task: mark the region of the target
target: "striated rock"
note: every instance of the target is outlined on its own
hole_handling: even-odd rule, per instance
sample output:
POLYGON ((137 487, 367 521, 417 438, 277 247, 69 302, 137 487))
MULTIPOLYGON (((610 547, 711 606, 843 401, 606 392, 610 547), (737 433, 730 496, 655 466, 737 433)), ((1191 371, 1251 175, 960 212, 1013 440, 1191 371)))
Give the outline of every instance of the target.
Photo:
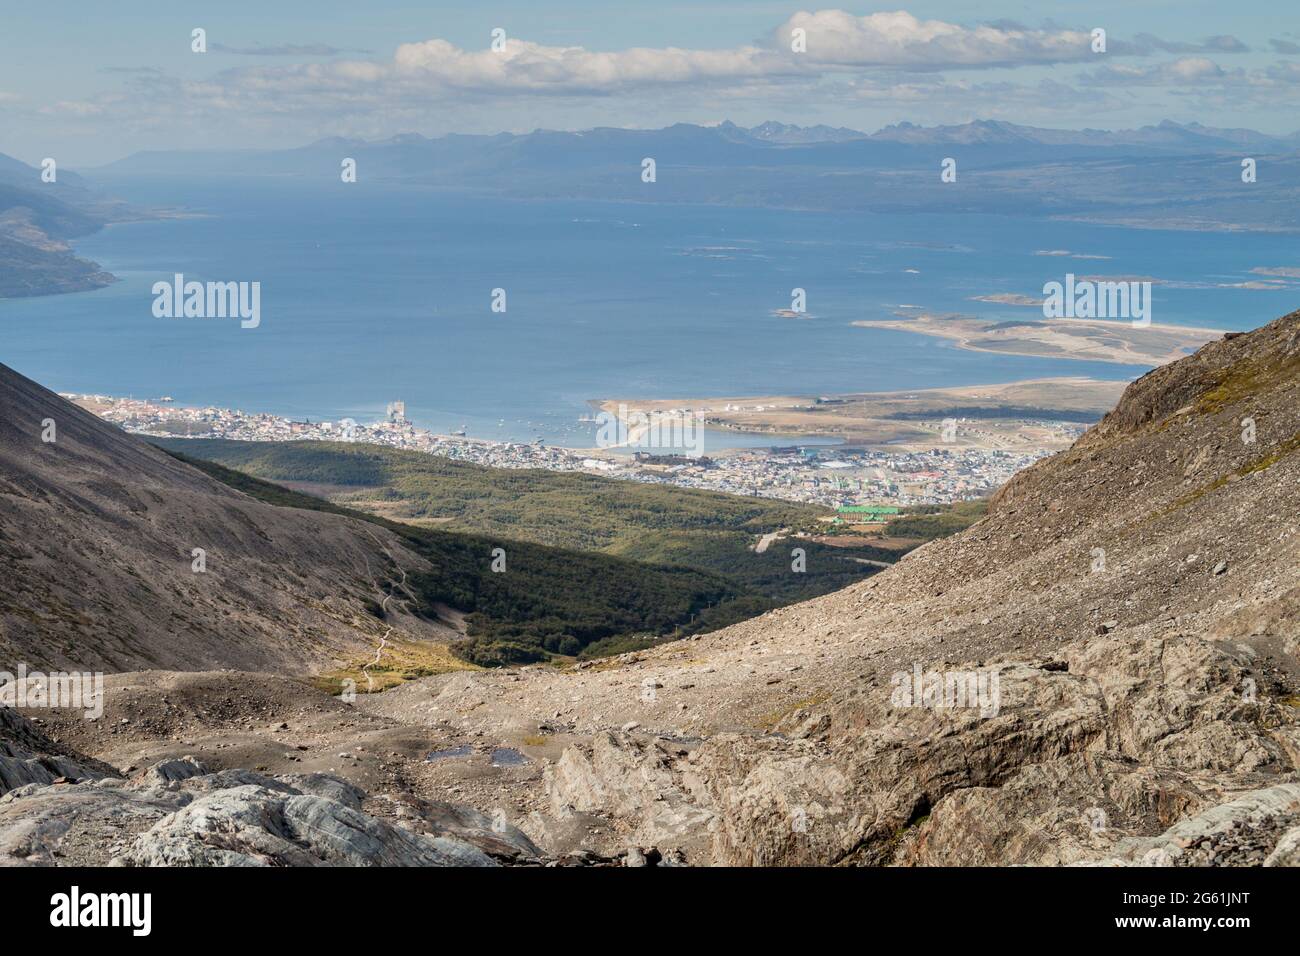
POLYGON ((408 796, 390 799, 397 805, 399 825, 415 832, 433 836, 453 838, 472 844, 489 856, 503 862, 518 863, 537 862, 544 854, 522 830, 508 822, 502 810, 490 815, 466 806, 408 796))
POLYGON ((674 761, 681 755, 658 739, 643 743, 622 732, 597 734, 588 746, 567 748, 556 764, 547 766, 543 774, 552 816, 562 819, 575 811, 637 820, 633 837, 639 844, 679 846, 686 842, 702 843, 716 814, 698 805, 686 791, 696 784, 688 768, 683 778, 674 761))
POLYGON ((135 834, 149 829, 155 822, 188 803, 189 795, 152 789, 145 791, 130 789, 117 780, 105 779, 91 782, 57 786, 33 784, 10 792, 0 799, 0 866, 27 865, 105 865, 135 834))
POLYGON ((1289 830, 1279 839, 1271 853, 1263 862, 1262 866, 1300 866, 1300 825, 1289 830))
POLYGON ((31 784, 49 784, 60 778, 76 780, 115 776, 117 771, 107 765, 69 750, 53 742, 28 720, 9 707, 0 705, 0 794, 31 784))
POLYGON ((1123 866, 1226 865, 1262 865, 1268 852, 1269 865, 1293 865, 1283 861, 1294 859, 1297 847, 1290 835, 1296 832, 1294 825, 1300 815, 1300 784, 1282 784, 1249 792, 1180 821, 1156 837, 1123 839, 1113 854, 1095 861, 1102 865, 1123 866))
POLYGON ((191 756, 161 762, 145 770, 132 779, 132 783, 138 786, 152 786, 167 787, 193 778, 211 774, 210 770, 191 756))
POLYGON ((1210 813, 1228 790, 1245 791, 1286 773, 1294 778, 1300 731, 1293 709, 1272 699, 1245 701, 1239 690, 1253 659, 1240 647, 1193 638, 1144 637, 1071 644, 1063 661, 991 665, 998 677, 998 711, 897 706, 888 687, 832 699, 824 705, 834 717, 826 740, 726 734, 707 740, 689 753, 606 734, 567 751, 545 778, 555 814, 568 807, 601 814, 640 834, 657 833, 687 844, 707 826, 713 837, 706 851, 692 858, 730 865, 797 865, 855 863, 934 865, 1067 864, 1091 860, 1137 833, 1160 831, 1187 814, 1210 813))
POLYGON ((244 785, 203 795, 138 837, 128 851, 113 860, 113 866, 492 866, 496 863, 479 849, 461 841, 412 833, 367 815, 328 798, 302 794, 293 795, 256 785, 244 785))
POLYGON ((542 854, 520 830, 467 807, 416 800, 421 832, 393 824, 362 811, 365 793, 347 782, 325 774, 288 775, 275 778, 244 770, 210 771, 189 757, 158 763, 129 782, 110 777, 73 784, 29 783, 0 797, 0 865, 237 866, 495 866, 498 860, 515 863, 536 862, 542 854))

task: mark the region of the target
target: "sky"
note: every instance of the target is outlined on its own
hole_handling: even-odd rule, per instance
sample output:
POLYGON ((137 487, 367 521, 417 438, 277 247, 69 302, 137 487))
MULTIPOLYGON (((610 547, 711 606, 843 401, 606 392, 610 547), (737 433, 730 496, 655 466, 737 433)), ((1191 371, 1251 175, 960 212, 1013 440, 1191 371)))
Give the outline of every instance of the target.
POLYGON ((0 19, 0 151, 33 164, 48 156, 72 168, 103 164, 141 150, 287 148, 333 135, 377 140, 398 134, 486 133, 607 126, 650 128, 685 122, 826 124, 870 131, 892 123, 956 124, 982 118, 1059 128, 1130 128, 1166 120, 1292 134, 1300 123, 1300 4, 1154 0, 1067 2, 924 2, 802 7, 768 0, 530 0, 464 3, 333 0, 224 0, 219 4, 188 4, 167 0, 62 0, 58 5, 10 3, 0 19), (206 52, 193 51, 195 29, 204 30, 206 52), (1096 29, 1105 30, 1105 51, 1094 49, 1096 29))

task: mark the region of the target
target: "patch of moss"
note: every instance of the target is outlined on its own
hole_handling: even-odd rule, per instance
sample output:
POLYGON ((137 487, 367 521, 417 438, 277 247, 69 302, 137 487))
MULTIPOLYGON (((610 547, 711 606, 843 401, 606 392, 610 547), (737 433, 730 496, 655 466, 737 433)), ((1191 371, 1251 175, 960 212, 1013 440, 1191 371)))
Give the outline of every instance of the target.
POLYGON ((1300 375, 1300 355, 1283 362, 1272 364, 1255 360, 1243 360, 1235 363, 1223 370, 1215 385, 1200 396, 1195 404, 1198 411, 1205 413, 1213 413, 1294 378, 1300 375))
POLYGON ((1171 505, 1152 516, 1151 520, 1168 515, 1184 507, 1205 495, 1247 475, 1265 470, 1300 449, 1300 432, 1280 444, 1267 454, 1259 457, 1216 479, 1212 482, 1177 499, 1171 505))
POLYGON ((768 713, 759 719, 756 726, 765 731, 770 731, 792 714, 799 710, 819 705, 829 699, 829 694, 825 692, 819 692, 809 696, 793 702, 785 707, 768 713))

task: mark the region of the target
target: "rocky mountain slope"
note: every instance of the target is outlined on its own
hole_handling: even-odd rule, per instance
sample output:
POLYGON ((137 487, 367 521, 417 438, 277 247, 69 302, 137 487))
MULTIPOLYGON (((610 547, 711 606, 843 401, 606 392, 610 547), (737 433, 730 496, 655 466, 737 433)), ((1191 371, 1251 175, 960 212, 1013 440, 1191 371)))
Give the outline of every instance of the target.
MULTIPOLYGON (((1300 312, 1259 330, 1216 343, 1133 384, 1115 410, 1072 449, 1030 468, 1001 490, 985 519, 963 534, 928 545, 862 587, 750 622, 712 639, 742 667, 801 645, 828 663, 801 680, 800 694, 762 735, 752 725, 684 747, 622 735, 601 735, 567 753, 552 776, 552 803, 612 813, 651 831, 695 816, 709 833, 698 853, 728 863, 1053 864, 1165 854, 1170 861, 1193 858, 1188 828, 1212 851, 1224 831, 1261 831, 1214 862, 1259 862, 1280 842, 1293 864, 1300 816, 1300 414, 1300 312), (999 700, 993 708, 900 705, 897 674, 909 685, 918 666, 924 673, 997 675, 999 700), (655 786, 612 798, 620 766, 653 766, 655 786), (676 802, 671 821, 656 821, 657 808, 676 802)), ((685 669, 664 659, 652 679, 671 688, 685 669)))
POLYGON ((408 685, 373 702, 385 714, 473 738, 507 729, 552 735, 527 827, 540 842, 571 837, 573 822, 611 827, 617 840, 682 849, 689 861, 741 864, 972 864, 1126 862, 1294 863, 1300 835, 1300 658, 1300 312, 1254 332, 1217 342, 1134 383, 1116 409, 1073 448, 1022 473, 997 496, 986 518, 961 535, 927 545, 864 585, 675 645, 568 674, 462 674, 408 685), (927 700, 929 673, 955 683, 927 700), (972 690, 967 706, 934 706, 956 702, 957 682, 972 690))
MULTIPOLYGON (((125 670, 156 666, 178 669, 225 667, 304 670, 377 646, 387 626, 365 608, 383 599, 383 587, 427 566, 386 531, 339 515, 278 508, 252 500, 88 414, 7 368, 0 365, 0 601, 0 662, 76 670, 125 670), (202 551, 203 570, 196 570, 195 548, 202 551)), ((409 618, 399 622, 412 635, 432 634, 436 626, 409 618)))

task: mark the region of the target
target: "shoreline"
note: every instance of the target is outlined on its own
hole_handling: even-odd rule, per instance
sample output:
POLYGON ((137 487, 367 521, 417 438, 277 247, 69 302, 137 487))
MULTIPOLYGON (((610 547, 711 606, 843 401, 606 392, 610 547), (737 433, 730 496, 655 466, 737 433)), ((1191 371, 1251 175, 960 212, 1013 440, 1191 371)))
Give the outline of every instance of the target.
POLYGON ((438 434, 395 417, 366 424, 349 420, 300 422, 274 415, 213 407, 182 406, 160 401, 64 392, 60 396, 132 434, 184 443, 208 440, 276 444, 311 441, 385 447, 394 451, 432 455, 467 464, 497 469, 538 469, 762 498, 772 498, 832 508, 869 504, 911 505, 944 504, 989 495, 1026 466, 1072 443, 1084 429, 1078 423, 1035 421, 1024 434, 998 434, 985 423, 954 425, 952 435, 938 440, 939 422, 921 422, 918 432, 930 440, 877 448, 849 446, 848 442, 735 449, 695 447, 686 455, 662 448, 642 456, 612 453, 609 449, 572 449, 538 443, 507 442, 438 434))
MULTIPOLYGON (((1033 446, 1035 437, 1041 438, 1042 426, 1016 425, 1020 421, 1093 423, 1113 407, 1129 383, 1082 376, 1054 376, 999 384, 823 395, 759 395, 706 398, 652 399, 609 398, 590 402, 593 407, 611 414, 700 415, 706 428, 785 438, 798 445, 798 439, 832 439, 865 447, 922 449, 944 443, 938 434, 943 419, 979 420, 987 427, 989 447, 1033 446)), ((1063 446, 1061 438, 1041 440, 1036 447, 1056 450, 1063 446)))
POLYGON ((1052 318, 1031 317, 1004 321, 963 314, 921 311, 895 312, 895 319, 857 319, 850 323, 853 327, 886 329, 953 341, 959 349, 987 354, 1002 354, 1033 358, 1104 362, 1124 366, 1156 367, 1180 359, 1224 335, 1224 330, 1153 323, 1146 326, 1133 326, 1130 322, 1088 318, 1052 318))
MULTIPOLYGON (((847 442, 898 448, 897 436, 885 435, 875 441, 865 440, 858 429, 847 428, 838 414, 851 407, 864 420, 879 419, 897 424, 945 417, 944 411, 967 412, 957 417, 982 421, 1021 420, 1095 422, 1113 406, 1130 382, 1079 375, 1030 378, 1003 383, 819 395, 801 394, 754 395, 683 398, 594 398, 584 402, 595 414, 577 420, 595 426, 598 414, 607 414, 626 426, 632 415, 650 415, 670 422, 698 416, 707 431, 759 438, 780 438, 790 443, 832 449, 847 442)), ((151 399, 64 390, 58 394, 104 418, 129 420, 144 415, 155 418, 154 427, 140 433, 167 438, 222 438, 222 425, 236 420, 269 433, 264 437, 232 440, 343 440, 345 421, 356 435, 392 440, 404 438, 483 448, 542 448, 579 458, 627 459, 647 427, 643 421, 630 425, 627 439, 609 447, 558 444, 542 440, 526 441, 438 432, 403 418, 363 421, 306 416, 301 420, 277 413, 245 412, 240 408, 177 403, 168 396, 151 399), (183 427, 159 427, 162 421, 184 423, 183 427)), ((711 455, 770 452, 772 444, 751 445, 730 445, 709 450, 711 455)))

